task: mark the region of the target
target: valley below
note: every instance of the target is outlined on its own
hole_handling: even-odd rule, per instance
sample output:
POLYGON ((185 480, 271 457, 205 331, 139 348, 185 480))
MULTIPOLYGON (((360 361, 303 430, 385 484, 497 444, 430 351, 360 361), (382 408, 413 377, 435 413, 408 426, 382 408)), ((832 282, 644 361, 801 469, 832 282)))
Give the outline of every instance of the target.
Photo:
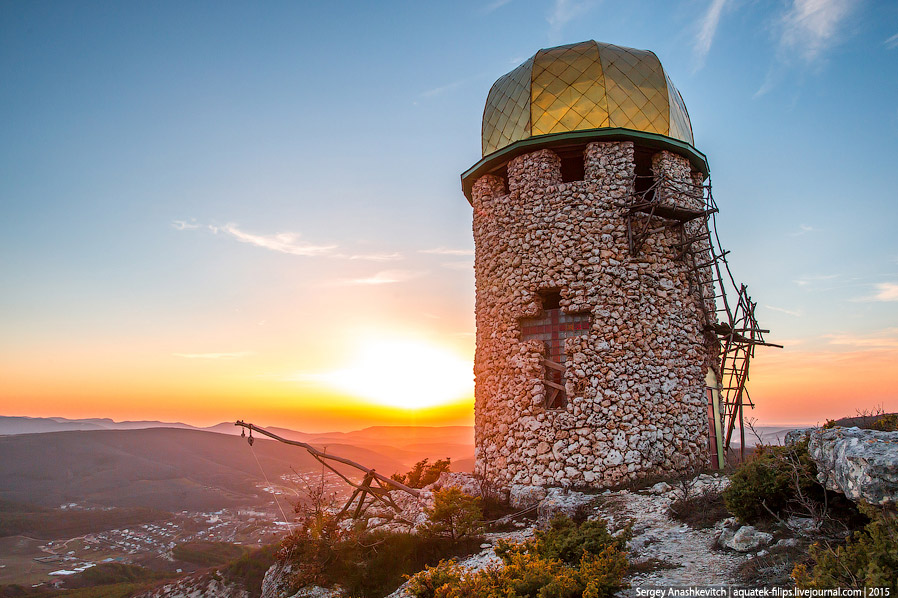
MULTIPOLYGON (((312 492, 331 504, 344 503, 353 489, 335 474, 326 470, 303 449, 260 438, 250 446, 231 423, 207 429, 184 426, 116 429, 107 419, 99 422, 29 422, 32 433, 0 435, 0 582, 0 586, 47 587, 61 586, 66 579, 104 564, 137 565, 170 578, 229 561, 251 549, 278 543, 290 530, 295 505, 309 500, 312 492)), ((473 430, 461 426, 440 428, 382 427, 345 433, 315 434, 272 428, 280 436, 313 444, 317 448, 351 459, 387 475, 405 471, 419 459, 451 459, 456 472, 473 466, 473 430)), ((358 482, 357 471, 347 468, 340 472, 358 482)))

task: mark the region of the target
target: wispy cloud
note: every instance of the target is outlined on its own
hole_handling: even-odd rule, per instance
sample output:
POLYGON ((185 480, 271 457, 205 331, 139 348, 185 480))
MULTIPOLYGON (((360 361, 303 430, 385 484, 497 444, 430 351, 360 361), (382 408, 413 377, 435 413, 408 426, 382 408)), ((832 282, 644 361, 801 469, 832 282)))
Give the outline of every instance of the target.
POLYGON ((838 42, 846 20, 858 4, 860 0, 792 0, 791 7, 781 20, 780 43, 782 49, 798 52, 805 61, 812 62, 818 59, 829 47, 838 42))
POLYGON ((780 78, 780 71, 774 68, 771 68, 766 75, 764 80, 761 85, 752 96, 755 99, 759 98, 766 94, 773 89, 780 78))
POLYGON ((848 346, 871 349, 887 349, 898 348, 898 328, 889 328, 880 332, 869 335, 832 334, 824 336, 830 344, 835 345, 848 346))
POLYGON ((241 230, 234 224, 228 224, 217 229, 235 238, 239 241, 274 251, 292 255, 309 256, 325 255, 335 249, 338 245, 318 245, 301 242, 299 233, 286 232, 264 235, 253 234, 241 230))
POLYGON ((334 254, 333 257, 341 258, 351 260, 378 261, 378 262, 387 261, 393 261, 402 259, 402 254, 397 252, 384 252, 382 253, 358 254, 334 254))
POLYGON ((898 32, 884 41, 884 44, 887 49, 895 49, 898 45, 898 32))
POLYGON ((756 99, 768 93, 784 81, 794 79, 796 75, 791 70, 797 67, 819 66, 823 62, 826 52, 843 40, 848 34, 848 21, 862 0, 790 0, 787 9, 774 21, 773 28, 775 36, 778 40, 777 61, 770 66, 764 80, 753 96, 756 99))
POLYGON ((251 355, 250 352, 243 351, 241 352, 204 353, 173 353, 174 356, 190 359, 203 359, 207 360, 226 359, 235 359, 251 355))
POLYGON ((763 306, 767 309, 778 312, 785 313, 785 314, 797 317, 801 317, 803 314, 801 310, 791 310, 770 305, 763 306))
POLYGON ((514 0, 495 0, 487 4, 481 9, 483 13, 487 14, 492 12, 513 1, 514 0))
POLYGON ((457 249, 442 247, 438 247, 436 248, 419 250, 419 253, 442 255, 463 256, 474 256, 474 251, 470 249, 457 249))
POLYGON ((810 232, 819 232, 820 230, 810 225, 804 224, 800 224, 798 230, 794 232, 790 233, 790 236, 801 236, 806 234, 810 232))
POLYGON ((384 270, 376 273, 368 277, 349 279, 340 279, 333 284, 342 285, 377 285, 390 284, 402 282, 415 278, 422 274, 419 272, 404 270, 384 270))
POLYGON ((833 280, 841 276, 837 274, 829 274, 827 275, 806 275, 799 278, 793 281, 800 286, 807 286, 815 283, 828 281, 833 280))
POLYGON ((469 270, 473 269, 473 262, 468 260, 458 260, 460 261, 442 262, 440 265, 445 268, 453 270, 469 270))
POLYGON ((340 246, 334 243, 326 244, 315 244, 302 242, 300 233, 290 232, 283 232, 271 234, 256 234, 243 231, 238 225, 231 223, 222 226, 212 225, 202 225, 194 220, 188 222, 181 220, 174 220, 171 225, 178 230, 188 230, 205 228, 215 234, 222 233, 228 235, 241 242, 277 252, 300 256, 315 256, 339 259, 381 262, 393 261, 403 259, 403 254, 395 252, 347 253, 334 251, 340 246))
POLYGON ((201 225, 193 219, 189 221, 179 220, 174 220, 172 223, 173 228, 180 230, 189 230, 201 228, 201 225))
POLYGON ((700 69, 704 64, 705 59, 711 48, 715 34, 719 24, 722 12, 728 0, 711 0, 709 7, 700 22, 700 28, 694 44, 694 49, 697 61, 697 65, 696 69, 700 69))
POLYGON ((553 39, 560 36, 564 27, 571 21, 584 15, 591 8, 593 3, 586 0, 555 0, 552 9, 547 17, 549 28, 549 37, 553 39))
POLYGON ((421 93, 419 97, 426 98, 430 98, 435 97, 456 89, 466 83, 468 79, 461 79, 438 87, 427 90, 421 93))
POLYGON ((868 302, 893 302, 898 301, 898 283, 885 282, 875 284, 876 292, 872 295, 855 299, 855 301, 868 302))

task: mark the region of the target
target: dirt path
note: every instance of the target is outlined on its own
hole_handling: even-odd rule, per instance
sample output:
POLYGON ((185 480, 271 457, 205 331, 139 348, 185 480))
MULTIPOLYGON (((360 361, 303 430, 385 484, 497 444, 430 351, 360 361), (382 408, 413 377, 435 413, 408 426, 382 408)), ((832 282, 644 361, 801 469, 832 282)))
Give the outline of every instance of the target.
POLYGON ((673 499, 668 495, 641 494, 624 491, 604 495, 597 512, 611 523, 613 530, 626 524, 627 520, 633 520, 633 537, 629 545, 631 562, 638 564, 656 559, 656 569, 634 575, 628 580, 633 587, 622 595, 635 596, 638 587, 660 586, 709 585, 730 585, 736 583, 736 569, 751 556, 717 549, 715 545, 717 532, 714 528, 695 530, 686 525, 670 519, 667 514, 669 506, 673 499))

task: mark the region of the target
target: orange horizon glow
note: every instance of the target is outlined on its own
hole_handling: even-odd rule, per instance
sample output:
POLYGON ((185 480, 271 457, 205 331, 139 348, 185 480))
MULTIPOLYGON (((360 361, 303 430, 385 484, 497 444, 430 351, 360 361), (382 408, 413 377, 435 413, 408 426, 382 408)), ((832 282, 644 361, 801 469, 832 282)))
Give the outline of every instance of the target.
POLYGON ((826 420, 853 416, 864 411, 874 411, 880 408, 887 412, 898 412, 898 366, 898 348, 881 348, 851 352, 780 350, 760 350, 752 363, 749 390, 757 408, 745 410, 746 417, 754 417, 764 424, 771 422, 786 425, 808 425, 823 424, 826 420))
MULTIPOLYGON (((331 382, 333 372, 347 371, 364 372, 367 366, 375 373, 386 363, 378 357, 366 366, 358 361, 365 351, 347 353, 348 358, 299 381, 294 373, 260 374, 262 359, 247 357, 188 358, 167 356, 135 364, 133 359, 106 354, 103 360, 87 351, 82 359, 62 362, 53 376, 26 367, 27 355, 21 363, 5 363, 0 371, 5 387, 0 413, 11 416, 87 418, 181 422, 202 427, 239 419, 265 426, 285 427, 309 432, 346 431, 378 425, 473 425, 473 388, 434 400, 414 401, 416 386, 427 386, 432 369, 404 389, 403 402, 391 405, 331 382)), ((895 389, 898 348, 880 348, 849 352, 760 349, 752 364, 749 389, 757 408, 745 410, 746 417, 756 419, 759 425, 811 425, 869 410, 898 411, 895 389)), ((459 360, 464 365, 468 384, 472 365, 453 350, 419 338, 407 340, 402 350, 420 349, 422 357, 448 356, 448 376, 458 378, 459 360)), ((369 337, 358 345, 368 349, 390 347, 390 343, 367 345, 369 337)), ((399 371, 387 370, 382 381, 388 380, 399 371)))

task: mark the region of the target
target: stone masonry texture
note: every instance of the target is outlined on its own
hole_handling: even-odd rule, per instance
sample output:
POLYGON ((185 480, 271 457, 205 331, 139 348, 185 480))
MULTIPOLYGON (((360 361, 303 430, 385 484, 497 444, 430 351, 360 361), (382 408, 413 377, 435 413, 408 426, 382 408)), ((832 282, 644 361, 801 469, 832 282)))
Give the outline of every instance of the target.
MULTIPOLYGON (((632 141, 588 143, 584 152, 585 181, 562 182, 560 157, 547 148, 513 158, 507 165, 507 181, 491 174, 480 177, 473 186, 476 292, 475 420, 476 472, 501 490, 517 486, 607 487, 652 475, 678 474, 708 462, 708 427, 705 376, 716 360, 716 345, 703 329, 714 309, 706 270, 693 275, 677 244, 698 230, 701 221, 688 223, 685 228, 653 218, 650 231, 635 256, 630 253, 626 214, 634 184, 635 150, 632 141), (589 313, 592 322, 587 334, 565 339, 567 401, 563 408, 547 409, 542 340, 521 340, 520 319, 538 317, 542 309, 540 292, 560 292, 563 313, 589 313)), ((660 150, 652 158, 653 174, 661 181, 663 201, 700 210, 700 201, 682 194, 703 180, 683 156, 660 150)))

